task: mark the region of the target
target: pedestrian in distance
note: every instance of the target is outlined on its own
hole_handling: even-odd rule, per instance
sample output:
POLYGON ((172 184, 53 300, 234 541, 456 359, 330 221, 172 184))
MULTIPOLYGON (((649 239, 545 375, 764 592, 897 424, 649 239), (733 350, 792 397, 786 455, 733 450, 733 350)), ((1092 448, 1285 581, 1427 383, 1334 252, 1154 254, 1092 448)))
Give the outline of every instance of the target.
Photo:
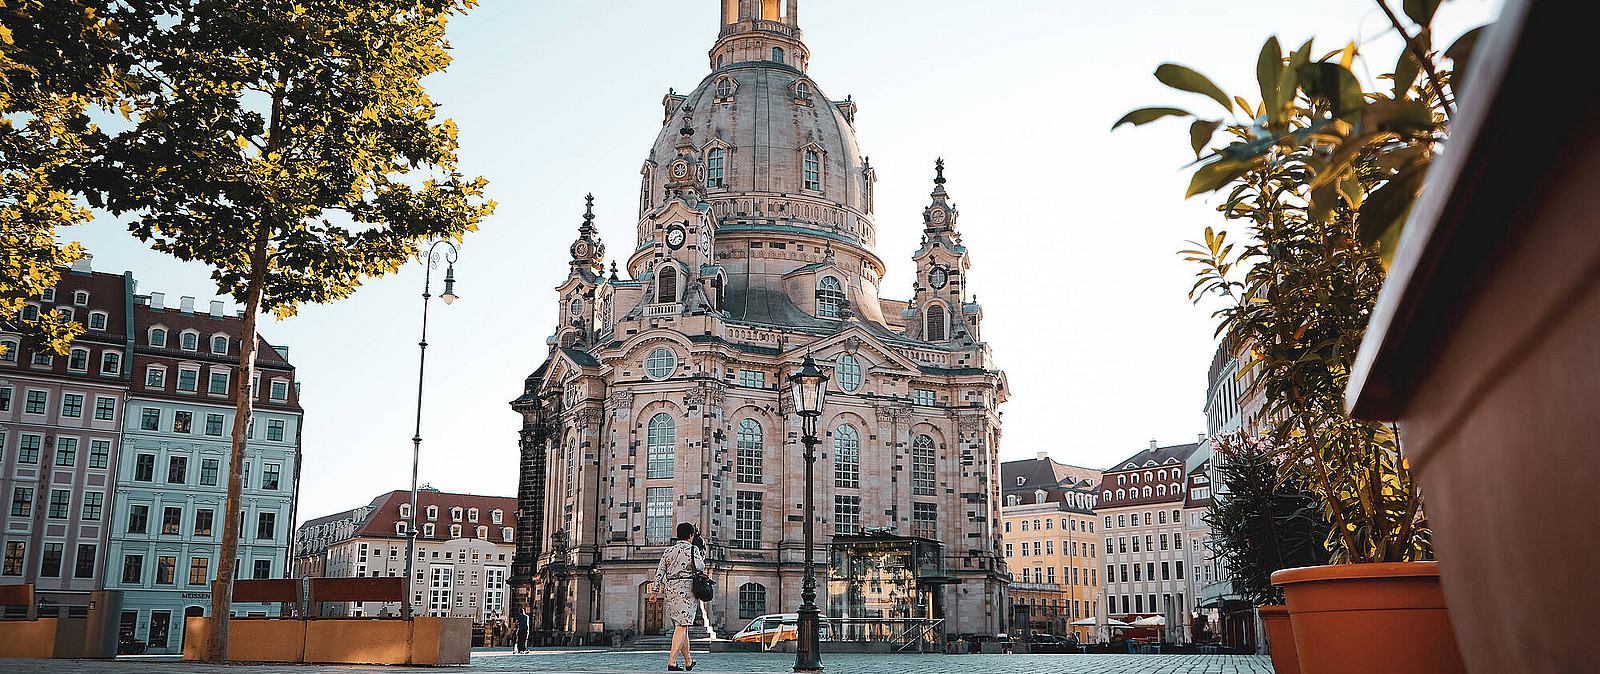
POLYGON ((692 541, 698 537, 693 523, 684 522, 677 525, 675 541, 663 553, 656 572, 650 595, 651 600, 661 596, 664 600, 664 615, 674 626, 667 671, 691 671, 694 666, 690 653, 688 629, 694 622, 699 603, 694 595, 693 586, 695 576, 706 569, 705 557, 701 548, 695 546, 692 541), (684 665, 681 669, 674 663, 680 652, 684 665))
POLYGON ((527 652, 527 644, 530 627, 530 618, 524 610, 519 607, 514 617, 514 636, 513 645, 514 653, 523 653, 527 652))

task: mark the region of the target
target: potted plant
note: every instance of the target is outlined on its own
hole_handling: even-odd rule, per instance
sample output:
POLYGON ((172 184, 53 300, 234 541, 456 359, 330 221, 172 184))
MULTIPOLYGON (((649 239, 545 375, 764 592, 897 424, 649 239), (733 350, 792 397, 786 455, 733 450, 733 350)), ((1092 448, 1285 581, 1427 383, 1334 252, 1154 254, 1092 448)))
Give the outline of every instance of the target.
POLYGON ((1378 2, 1407 45, 1389 78, 1392 92, 1364 91, 1350 67, 1359 54, 1354 43, 1314 61, 1311 41, 1285 56, 1274 37, 1263 46, 1257 65, 1260 102, 1231 97, 1204 76, 1180 65, 1162 64, 1155 74, 1166 85, 1214 99, 1230 117, 1206 120, 1178 107, 1145 108, 1129 112, 1118 124, 1142 124, 1169 116, 1194 117, 1189 140, 1199 162, 1188 195, 1227 190, 1219 209, 1224 219, 1243 224, 1248 234, 1241 246, 1208 226, 1202 243, 1182 253, 1201 267, 1191 298, 1215 294, 1225 299, 1218 332, 1242 340, 1252 380, 1248 391, 1262 401, 1256 417, 1273 441, 1280 479, 1301 481, 1317 498, 1330 528, 1325 544, 1332 564, 1276 571, 1271 580, 1284 588, 1302 672, 1464 672, 1440 586, 1425 511, 1395 428, 1349 418, 1342 395, 1396 239, 1432 158, 1446 138, 1456 84, 1480 29, 1470 31, 1440 55, 1426 46, 1436 2, 1406 2, 1410 26, 1378 2), (1207 152, 1219 127, 1232 141, 1207 152))
POLYGON ((1272 584, 1271 575, 1281 569, 1325 564, 1330 557, 1324 544, 1330 529, 1321 512, 1321 501, 1295 475, 1280 479, 1278 461, 1269 438, 1232 433, 1217 437, 1213 442, 1213 465, 1219 477, 1205 521, 1212 532, 1211 550, 1223 564, 1236 592, 1258 610, 1268 636, 1274 669, 1279 674, 1295 674, 1300 671, 1291 627, 1282 589, 1272 584))

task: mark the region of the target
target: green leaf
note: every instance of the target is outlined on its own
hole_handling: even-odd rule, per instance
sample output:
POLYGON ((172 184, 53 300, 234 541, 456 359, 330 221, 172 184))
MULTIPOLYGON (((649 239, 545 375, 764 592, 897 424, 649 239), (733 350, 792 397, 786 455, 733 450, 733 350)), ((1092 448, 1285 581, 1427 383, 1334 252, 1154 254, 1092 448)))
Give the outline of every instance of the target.
POLYGON ((1355 172, 1351 171, 1338 185, 1338 192, 1353 209, 1359 209, 1365 195, 1361 182, 1355 172))
POLYGON ((1250 161, 1220 160, 1203 165, 1196 170, 1185 198, 1202 193, 1216 190, 1243 175, 1253 168, 1258 162, 1250 161))
POLYGON ((1219 120, 1197 120, 1191 124, 1190 133, 1191 144, 1197 159, 1201 156, 1202 151, 1210 143, 1215 131, 1222 122, 1219 120))
POLYGON ((1414 22, 1425 29, 1429 28, 1432 20, 1442 0, 1403 0, 1403 12, 1414 22))
POLYGON ((1436 127, 1431 108, 1421 101, 1406 99, 1381 99, 1367 104, 1361 109, 1360 126, 1363 133, 1391 132, 1406 134, 1428 132, 1436 127))
POLYGON ((1405 98, 1406 94, 1415 82, 1420 69, 1415 59, 1408 50, 1402 48, 1392 76, 1394 83, 1393 92, 1394 98, 1399 99, 1405 98))
POLYGON ((1294 105, 1298 86, 1298 73, 1301 67, 1309 63, 1313 40, 1307 40, 1301 47, 1290 55, 1286 66, 1280 70, 1277 88, 1278 96, 1276 107, 1279 111, 1279 119, 1286 119, 1288 110, 1294 105))
POLYGON ((1228 95, 1207 78, 1194 70, 1177 64, 1165 63, 1156 68, 1155 76, 1159 81, 1172 88, 1208 96, 1219 103, 1226 111, 1233 112, 1233 106, 1228 95))
POLYGON ((1282 105, 1279 101, 1279 81, 1283 66, 1283 57, 1277 37, 1272 36, 1264 44, 1258 57, 1257 68, 1257 76, 1263 102, 1270 120, 1275 123, 1280 119, 1282 105))
MULTIPOLYGON (((1370 246, 1384 238, 1398 237, 1398 233, 1389 230, 1403 227, 1410 210, 1420 191, 1427 173, 1428 164, 1417 165, 1413 164, 1402 170, 1380 187, 1370 192, 1358 215, 1357 222, 1357 236, 1362 243, 1370 246)), ((1392 257, 1392 248, 1387 254, 1392 257)))
POLYGON ((1458 99, 1465 86, 1469 65, 1479 39, 1484 31, 1491 23, 1468 30, 1445 50, 1445 56, 1453 61, 1450 79, 1452 88, 1457 95, 1458 99))
POLYGON ((1127 113, 1113 125, 1112 131, 1125 124, 1142 125, 1169 116, 1194 116, 1189 112, 1182 109, 1170 107, 1147 107, 1133 110, 1127 113))
POLYGON ((1322 98, 1327 100, 1334 116, 1354 125, 1359 119, 1360 113, 1366 102, 1358 81, 1350 70, 1338 64, 1323 62, 1306 63, 1298 69, 1299 84, 1309 98, 1322 98))

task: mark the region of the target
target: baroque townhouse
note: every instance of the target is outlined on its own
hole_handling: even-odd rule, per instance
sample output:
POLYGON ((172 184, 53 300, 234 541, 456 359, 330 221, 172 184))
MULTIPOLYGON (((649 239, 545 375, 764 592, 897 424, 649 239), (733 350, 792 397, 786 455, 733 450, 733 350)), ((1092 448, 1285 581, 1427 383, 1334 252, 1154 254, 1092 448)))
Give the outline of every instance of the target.
MULTIPOLYGON (((547 342, 548 359, 530 375, 511 408, 522 415, 519 538, 512 588, 543 631, 564 642, 596 631, 655 633, 662 629, 661 605, 645 591, 676 522, 694 522, 705 534, 721 591, 709 607, 711 625, 730 629, 751 616, 797 607, 805 556, 801 422, 786 391, 789 378, 809 355, 829 374, 829 394, 818 425, 815 556, 847 561, 823 565, 818 602, 827 615, 939 621, 949 635, 1001 632, 1007 573, 999 553, 999 411, 1010 390, 981 333, 982 310, 969 286, 969 262, 940 161, 912 260, 915 280, 907 300, 882 299, 879 285, 888 267, 876 249, 874 170, 856 141, 854 100, 828 98, 808 72, 811 55, 796 21, 798 0, 725 0, 721 6, 703 80, 690 92, 666 94, 655 141, 643 158, 634 245, 625 249, 624 271, 608 270, 591 209, 572 244, 569 275, 557 284, 559 320, 547 342), (893 583, 869 583, 854 574, 888 564, 906 572, 893 583)), ((688 35, 662 46, 686 50, 688 35)))
MULTIPOLYGON (((515 498, 448 493, 425 487, 418 489, 418 531, 410 590, 417 615, 472 618, 478 624, 505 620, 508 616, 508 579, 515 548, 515 498)), ((307 521, 296 533, 295 576, 345 577, 403 577, 406 567, 406 524, 410 519, 410 491, 398 490, 379 495, 367 506, 307 521), (299 572, 319 568, 317 573, 299 572)), ((325 615, 400 616, 399 603, 348 602, 323 605, 325 615)))
MULTIPOLYGON (((123 426, 125 447, 118 461, 115 496, 108 505, 111 533, 107 588, 124 591, 121 627, 125 640, 143 641, 150 653, 177 653, 181 648, 184 617, 210 611, 211 581, 216 579, 224 520, 242 317, 224 312, 222 301, 212 302, 208 311, 196 311, 193 298, 184 296, 177 307, 166 306, 163 293, 150 293, 133 301, 132 378, 123 426)), ((258 337, 256 361, 258 376, 251 384, 254 412, 247 433, 236 578, 285 578, 299 474, 301 413, 294 367, 286 360, 286 350, 258 337)), ((278 604, 235 604, 235 615, 277 615, 278 604)))
POLYGON ((1189 561, 1184 552, 1188 545, 1183 516, 1188 469, 1185 462, 1200 448, 1198 443, 1161 447, 1151 440, 1151 446, 1104 471, 1099 489, 1101 496, 1096 512, 1102 523, 1105 605, 1109 615, 1129 623, 1141 617, 1166 616, 1168 640, 1188 641, 1193 598, 1188 589, 1189 561))
MULTIPOLYGON (((101 588, 107 570, 106 553, 113 474, 121 444, 119 424, 123 416, 129 369, 129 311, 135 286, 132 275, 92 272, 90 255, 85 255, 73 268, 63 270, 59 284, 24 304, 24 319, 53 311, 86 328, 70 345, 67 357, 34 349, 19 333, 0 331, 0 426, 0 497, 7 501, 0 513, 0 538, 5 546, 0 584, 27 583, 35 585, 41 616, 85 616, 89 591, 101 588)), ((25 613, 24 607, 10 607, 9 612, 25 613)))
POLYGON ((1076 634, 1082 642, 1093 640, 1093 626, 1070 625, 1075 621, 1094 617, 1100 610, 1100 546, 1094 509, 1102 476, 1102 471, 1059 463, 1039 451, 1037 458, 1001 463, 1003 505, 1001 511, 1004 558, 1012 575, 1008 596, 1011 633, 1076 634))
MULTIPOLYGON (((1191 485, 1202 485, 1207 489, 1205 507, 1209 506, 1211 499, 1226 499, 1226 491, 1219 472, 1227 456, 1214 450, 1217 438, 1230 434, 1260 434, 1270 431, 1270 420, 1263 415, 1264 393, 1249 390, 1255 378, 1248 366, 1250 355, 1249 344, 1229 335, 1220 341, 1208 372, 1205 408, 1208 437, 1203 446, 1205 470, 1202 476, 1190 475, 1191 485)), ((1206 528, 1203 538, 1190 542, 1191 566, 1196 570, 1191 581, 1199 609, 1205 620, 1204 630, 1219 637, 1229 646, 1245 646, 1260 643, 1261 629, 1253 606, 1235 591, 1226 565, 1216 558, 1209 544, 1211 536, 1203 522, 1189 521, 1187 525, 1192 528, 1206 528)))

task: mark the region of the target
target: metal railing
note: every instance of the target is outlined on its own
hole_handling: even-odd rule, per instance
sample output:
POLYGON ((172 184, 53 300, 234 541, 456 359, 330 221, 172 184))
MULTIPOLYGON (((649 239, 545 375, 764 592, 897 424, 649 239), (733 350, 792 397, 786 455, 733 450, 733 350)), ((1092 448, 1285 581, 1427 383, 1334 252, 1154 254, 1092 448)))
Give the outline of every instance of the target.
MULTIPOLYGON (((851 618, 821 617, 821 641, 865 643, 872 642, 887 642, 895 654, 914 648, 919 652, 941 651, 943 618, 851 618)), ((783 641, 791 639, 788 635, 798 628, 796 622, 763 616, 755 621, 760 632, 760 643, 763 651, 770 651, 783 641)))

